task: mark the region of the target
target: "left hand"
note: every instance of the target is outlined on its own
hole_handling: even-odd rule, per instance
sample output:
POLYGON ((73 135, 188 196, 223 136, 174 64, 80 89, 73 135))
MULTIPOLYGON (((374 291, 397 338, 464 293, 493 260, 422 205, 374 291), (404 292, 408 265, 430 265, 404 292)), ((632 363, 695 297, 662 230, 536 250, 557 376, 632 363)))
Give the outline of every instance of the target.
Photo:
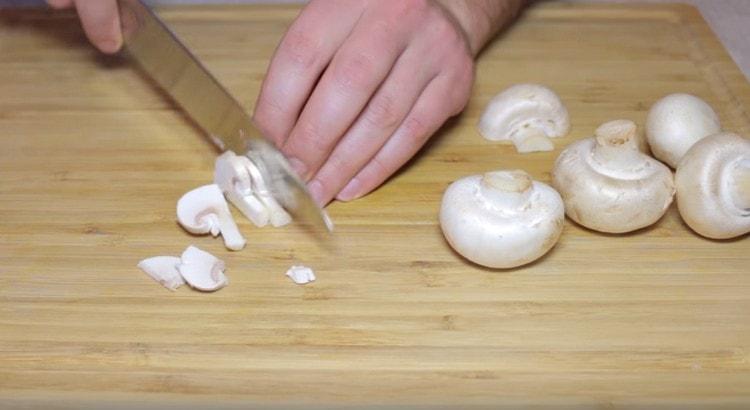
POLYGON ((299 175, 308 182, 308 188, 316 201, 323 206, 335 198, 345 201, 360 197, 375 189, 414 155, 445 120, 461 111, 469 98, 474 74, 473 56, 494 31, 491 25, 509 14, 518 0, 451 0, 443 3, 425 0, 312 0, 303 10, 284 36, 274 55, 255 107, 254 120, 264 134, 284 152, 299 175), (482 10, 495 8, 498 16, 494 20, 475 10, 481 5, 482 10))

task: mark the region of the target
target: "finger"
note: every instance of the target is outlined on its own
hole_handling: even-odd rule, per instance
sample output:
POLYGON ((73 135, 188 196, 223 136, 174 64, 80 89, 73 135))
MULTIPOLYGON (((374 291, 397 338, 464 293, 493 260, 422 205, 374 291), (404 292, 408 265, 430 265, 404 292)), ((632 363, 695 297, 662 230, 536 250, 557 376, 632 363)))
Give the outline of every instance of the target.
POLYGON ((254 121, 265 137, 280 147, 287 138, 295 123, 304 104, 321 74, 356 23, 361 9, 345 5, 340 1, 323 0, 310 2, 292 24, 282 39, 271 61, 254 109, 254 121), (337 16, 335 24, 320 24, 332 16, 337 16))
POLYGON ((51 7, 57 9, 62 9, 69 8, 73 6, 73 0, 46 0, 47 4, 51 7))
POLYGON ((377 21, 365 21, 358 25, 350 37, 336 54, 307 103, 297 123, 282 148, 301 177, 306 180, 315 174, 329 155, 336 143, 352 124, 391 70, 398 57, 406 47, 407 37, 400 30, 404 29, 377 21))
POLYGON ((424 144, 428 139, 449 117, 458 113, 464 106, 469 94, 467 90, 456 90, 456 84, 464 84, 448 76, 444 75, 438 77, 431 82, 419 98, 416 104, 398 129, 367 165, 356 175, 336 197, 340 201, 348 201, 361 197, 378 187, 412 157, 424 144))
POLYGON ((75 0, 76 8, 87 36, 92 43, 101 51, 107 53, 114 53, 119 50, 122 44, 122 37, 120 25, 118 6, 116 0, 75 0))
POLYGON ((327 160, 307 186, 314 199, 322 206, 328 203, 377 153, 402 122, 427 86, 437 73, 435 66, 425 62, 425 51, 411 47, 399 57, 390 74, 369 102, 365 109, 335 147, 327 160))

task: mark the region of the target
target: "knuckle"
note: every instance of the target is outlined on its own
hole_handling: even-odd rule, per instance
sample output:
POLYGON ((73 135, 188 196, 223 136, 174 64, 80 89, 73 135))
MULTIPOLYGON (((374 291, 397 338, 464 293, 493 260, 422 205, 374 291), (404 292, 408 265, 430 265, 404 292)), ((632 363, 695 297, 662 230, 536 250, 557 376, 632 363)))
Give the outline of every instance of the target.
POLYGON ((298 139, 298 146, 313 155, 308 156, 312 156, 317 157, 326 154, 328 151, 328 143, 321 132, 319 127, 311 123, 307 123, 302 127, 301 131, 296 138, 298 139))
POLYGON ((338 83, 345 88, 359 88, 364 86, 375 77, 375 64, 372 57, 362 52, 357 52, 352 55, 342 59, 337 66, 334 73, 335 78, 338 83))
POLYGON ((396 127, 400 121, 401 117, 400 112, 398 111, 396 102, 394 97, 389 95, 384 94, 372 100, 364 116, 365 121, 373 127, 384 129, 392 129, 396 127))
POLYGON ((425 115, 415 114, 407 118, 404 122, 403 126, 405 135, 411 143, 420 143, 427 138, 429 131, 429 120, 425 115))
POLYGON ((299 28, 294 27, 289 29, 280 46, 280 52, 284 54, 291 62, 302 70, 310 68, 314 66, 317 60, 318 50, 320 46, 318 41, 305 31, 299 28))
POLYGON ((379 176, 385 177, 391 174, 390 168, 381 156, 378 155, 373 158, 368 166, 373 174, 379 176))
POLYGON ((351 157, 337 154, 332 154, 328 159, 325 166, 327 170, 331 170, 331 175, 336 178, 341 178, 346 172, 354 169, 355 165, 351 157))
POLYGON ((461 36, 453 23, 445 18, 440 18, 433 22, 431 27, 435 41, 441 44, 454 45, 461 40, 461 36))

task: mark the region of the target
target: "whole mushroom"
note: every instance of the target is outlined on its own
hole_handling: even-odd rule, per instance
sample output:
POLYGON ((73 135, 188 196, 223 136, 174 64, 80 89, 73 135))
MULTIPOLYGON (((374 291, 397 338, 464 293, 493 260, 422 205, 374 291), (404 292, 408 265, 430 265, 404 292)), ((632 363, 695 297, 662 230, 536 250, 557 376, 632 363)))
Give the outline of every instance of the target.
POLYGON ((558 157, 552 173, 552 184, 562 195, 567 216, 581 225, 594 230, 611 233, 621 233, 633 231, 653 224, 663 216, 672 201, 675 190, 672 173, 666 166, 639 151, 636 140, 636 125, 630 120, 616 120, 601 125, 596 131, 594 137, 581 140, 570 145, 558 157))
POLYGON ((534 84, 517 84, 509 88, 492 98, 481 117, 478 128, 484 138, 495 141, 504 140, 511 140, 519 153, 524 153, 539 151, 550 151, 555 148, 550 139, 565 136, 570 128, 568 111, 556 93, 545 86, 534 84))
POLYGON ((512 268, 532 262, 548 252, 559 239, 564 221, 563 204, 559 194, 547 185, 533 180, 529 174, 521 170, 507 171, 502 170, 462 178, 452 183, 444 193, 440 214, 440 224, 445 238, 458 253, 477 264, 493 268, 512 268))
POLYGON ((675 168, 684 154, 699 140, 713 134, 720 132, 721 128, 719 118, 709 104, 694 95, 678 93, 665 96, 654 104, 649 111, 647 118, 646 135, 652 152, 656 158, 675 168))
POLYGON ((695 144, 681 160, 676 171, 677 203, 679 211, 683 219, 694 231, 703 236, 715 239, 725 239, 737 237, 750 232, 750 141, 736 134, 730 133, 719 133, 703 139, 695 144))

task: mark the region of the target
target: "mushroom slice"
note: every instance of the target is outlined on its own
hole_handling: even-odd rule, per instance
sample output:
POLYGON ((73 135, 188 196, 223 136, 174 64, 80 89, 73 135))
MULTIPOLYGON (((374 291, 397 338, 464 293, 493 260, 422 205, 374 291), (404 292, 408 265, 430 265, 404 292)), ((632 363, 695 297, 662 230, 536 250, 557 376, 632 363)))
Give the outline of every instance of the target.
POLYGON ((230 211, 219 186, 214 184, 199 187, 187 193, 180 198, 177 205, 177 214, 178 222, 189 232, 195 234, 205 234, 210 233, 215 237, 221 233, 226 247, 231 250, 241 250, 246 243, 233 219, 230 211))
POLYGON ((750 141, 736 134, 730 133, 719 133, 701 140, 690 148, 678 165, 675 180, 677 191, 677 205, 682 218, 694 231, 703 236, 715 239, 725 239, 737 237, 750 232, 750 141))
POLYGON ((701 99, 693 95, 679 93, 665 96, 654 104, 650 109, 647 117, 646 134, 652 152, 655 157, 675 169, 681 158, 690 148, 694 144, 702 138, 720 132, 721 128, 719 118, 711 106, 701 99))
POLYGON ((557 159, 552 174, 552 184, 562 196, 567 216, 585 227, 602 232, 617 233, 629 232, 651 225, 661 218, 671 203, 675 191, 672 173, 666 166, 637 150, 636 124, 628 120, 616 120, 601 125, 596 131, 594 137, 581 140, 568 146, 557 159))
MULTIPOLYGON (((274 197, 263 178, 263 175, 257 165, 249 157, 241 156, 240 160, 244 165, 248 172, 252 183, 254 193, 261 202, 265 205, 269 212, 271 225, 275 227, 280 227, 289 224, 292 220, 291 216, 278 202, 274 197)), ((257 155, 251 151, 247 155, 252 156, 257 155)))
POLYGON ((270 213, 267 207, 256 197, 246 162, 232 151, 228 151, 218 157, 215 164, 214 182, 218 185, 228 200, 235 206, 252 222, 259 227, 265 226, 269 223, 270 217, 270 213))
POLYGON ((463 178, 452 183, 444 193, 440 213, 440 224, 444 235, 450 245, 461 255, 478 264, 493 268, 512 268, 532 262, 548 252, 559 239, 564 221, 564 207, 559 194, 548 185, 535 181, 525 171, 516 170, 512 171, 495 171, 463 178))
POLYGON ((290 278, 297 284, 305 284, 316 280, 315 274, 311 268, 304 266, 298 266, 294 265, 286 272, 286 276, 290 278))
POLYGON ((173 291, 185 283, 176 266, 181 262, 180 258, 172 256, 157 256, 142 260, 138 263, 137 267, 147 274, 153 279, 161 284, 166 288, 173 291))
POLYGON ((518 84, 509 88, 492 98, 481 117, 479 124, 479 130, 485 139, 496 141, 503 140, 511 140, 519 153, 554 150, 554 146, 550 138, 562 137, 568 133, 570 126, 568 111, 556 93, 547 87, 534 84, 518 84))
POLYGON ((187 283, 193 288, 203 291, 214 291, 220 289, 228 284, 228 278, 224 275, 225 263, 211 254, 200 249, 194 246, 189 246, 182 254, 180 263, 177 267, 178 271, 187 283))

